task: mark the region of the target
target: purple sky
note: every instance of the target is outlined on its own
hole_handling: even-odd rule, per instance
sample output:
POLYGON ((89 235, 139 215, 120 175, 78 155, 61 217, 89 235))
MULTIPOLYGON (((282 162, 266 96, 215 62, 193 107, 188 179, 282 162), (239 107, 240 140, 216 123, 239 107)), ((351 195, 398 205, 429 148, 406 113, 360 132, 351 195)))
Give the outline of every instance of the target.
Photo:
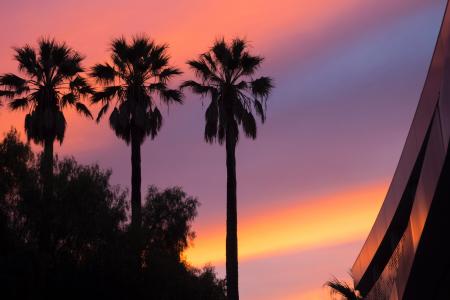
MULTIPOLYGON (((237 34, 247 37, 256 52, 267 57, 260 74, 274 77, 276 87, 269 101, 267 122, 259 127, 257 141, 240 139, 237 152, 239 218, 242 223, 290 206, 307 205, 316 198, 331 197, 337 193, 383 184, 385 189, 395 169, 420 95, 437 36, 446 1, 411 0, 392 3, 387 0, 343 1, 341 6, 328 1, 298 1, 284 0, 276 5, 259 3, 254 12, 247 11, 251 7, 233 0, 228 3, 241 9, 233 10, 223 3, 194 0, 190 6, 188 1, 140 2, 100 1, 18 1, 4 2, 0 6, 0 26, 13 29, 0 32, 0 73, 15 71, 11 47, 35 42, 42 34, 64 40, 87 56, 86 67, 106 59, 109 39, 119 35, 146 32, 161 42, 169 42, 174 62, 187 72, 179 79, 190 79, 194 76, 182 63, 208 48, 214 39, 222 34, 228 39, 237 34), (170 10, 184 23, 178 24, 161 16, 170 10), (208 14, 208 18, 202 22, 201 14, 208 14)), ((142 149, 142 167, 143 189, 150 184, 166 187, 173 185, 182 186, 189 194, 197 196, 202 204, 194 227, 199 235, 195 246, 208 245, 210 231, 223 232, 225 221, 225 147, 203 143, 204 107, 200 100, 188 93, 185 105, 171 108, 165 115, 164 127, 155 141, 147 140, 142 149)), ((267 253, 254 249, 255 256, 241 260, 240 277, 242 300, 290 299, 323 299, 322 285, 331 275, 344 276, 351 266, 362 244, 365 233, 353 239, 345 239, 334 245, 319 242, 307 249, 279 249, 279 253, 267 253)), ((131 175, 130 150, 123 141, 116 138, 105 121, 99 125, 69 113, 69 125, 64 144, 56 149, 60 155, 73 155, 83 163, 96 163, 113 170, 113 182, 128 187, 131 175)), ((0 131, 4 132, 13 125, 22 129, 23 113, 10 113, 3 106, 0 110, 0 131)), ((292 242, 301 244, 303 231, 299 230, 292 242)), ((223 277, 223 260, 215 263, 223 277)), ((377 210, 363 211, 374 218, 377 210)), ((382 198, 364 200, 381 204, 382 198)), ((318 213, 317 226, 323 221, 318 213)), ((360 213, 349 210, 348 215, 360 213)))

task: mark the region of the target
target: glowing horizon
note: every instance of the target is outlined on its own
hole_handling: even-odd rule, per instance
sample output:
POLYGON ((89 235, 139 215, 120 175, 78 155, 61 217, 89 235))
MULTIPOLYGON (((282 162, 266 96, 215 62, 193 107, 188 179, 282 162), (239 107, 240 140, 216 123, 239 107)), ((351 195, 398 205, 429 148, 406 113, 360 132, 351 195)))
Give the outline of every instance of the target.
MULTIPOLYGON (((302 250, 329 246, 360 239, 364 239, 371 227, 387 191, 388 186, 387 182, 373 184, 301 201, 294 207, 277 208, 271 211, 263 211, 253 218, 241 220, 238 225, 239 249, 239 257, 240 261, 296 250, 302 250), (318 217, 321 221, 317 222, 318 217)), ((224 226, 216 228, 208 228, 199 238, 199 242, 195 242, 184 254, 187 262, 197 266, 201 266, 208 263, 217 264, 223 263, 225 259, 225 233, 224 226)))

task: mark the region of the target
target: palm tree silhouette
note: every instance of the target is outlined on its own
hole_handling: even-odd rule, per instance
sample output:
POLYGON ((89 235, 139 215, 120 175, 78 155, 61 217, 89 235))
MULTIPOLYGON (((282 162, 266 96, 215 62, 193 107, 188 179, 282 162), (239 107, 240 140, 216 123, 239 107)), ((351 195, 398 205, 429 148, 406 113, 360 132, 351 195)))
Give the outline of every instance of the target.
POLYGON ((39 206, 40 210, 39 243, 40 260, 39 273, 39 288, 43 289, 46 284, 47 269, 50 262, 49 256, 51 244, 50 223, 51 215, 50 211, 53 197, 53 144, 55 140, 63 143, 66 127, 66 121, 62 110, 68 106, 72 106, 80 113, 88 117, 93 118, 87 107, 80 101, 82 97, 92 93, 92 90, 84 78, 79 75, 84 71, 81 65, 83 57, 64 43, 57 42, 53 39, 44 38, 39 40, 37 50, 27 44, 21 48, 15 48, 15 59, 18 63, 19 71, 23 72, 24 77, 11 73, 7 73, 0 76, 0 97, 8 98, 10 109, 15 110, 28 110, 25 119, 25 131, 27 138, 44 147, 40 170, 43 179, 42 200, 39 206))
POLYGON ((181 73, 179 69, 169 66, 169 57, 167 53, 168 46, 164 44, 159 45, 144 35, 133 38, 129 44, 123 37, 112 40, 111 57, 112 63, 97 64, 92 68, 91 75, 103 87, 101 91, 94 93, 92 103, 99 103, 103 105, 98 114, 97 123, 107 111, 114 100, 112 113, 109 118, 109 122, 116 135, 127 143, 131 143, 132 185, 132 195, 131 199, 132 213, 131 227, 133 232, 137 233, 142 224, 141 207, 141 146, 147 136, 154 140, 161 127, 163 119, 153 96, 159 96, 160 100, 167 105, 171 103, 182 103, 182 95, 180 91, 175 89, 169 89, 167 85, 168 81, 181 73))
POLYGON ((222 145, 224 141, 226 145, 227 186, 227 221, 226 252, 226 273, 227 295, 228 299, 235 300, 239 299, 238 286, 238 259, 237 226, 236 169, 235 149, 239 136, 239 125, 241 125, 246 136, 255 139, 257 133, 257 129, 254 112, 259 116, 263 123, 265 118, 266 101, 273 86, 271 77, 260 77, 254 80, 253 76, 263 61, 263 57, 251 55, 248 51, 248 43, 242 39, 236 38, 230 43, 226 43, 223 39, 217 40, 209 51, 200 55, 197 60, 191 60, 187 62, 200 81, 185 81, 180 88, 190 87, 194 93, 210 97, 211 101, 205 113, 206 124, 204 134, 205 141, 211 143, 217 140, 222 145))
POLYGON ((0 78, 0 86, 4 89, 0 90, 0 95, 10 100, 9 105, 12 110, 28 110, 25 119, 25 130, 27 137, 36 143, 44 146, 44 150, 41 168, 44 185, 43 190, 44 198, 48 200, 52 192, 53 162, 53 144, 55 140, 63 143, 66 127, 66 121, 62 110, 68 106, 73 106, 80 114, 93 118, 87 107, 80 101, 82 97, 90 94, 92 90, 84 78, 79 75, 84 71, 81 65, 83 57, 64 43, 60 43, 52 39, 45 38, 38 41, 38 50, 29 45, 19 48, 15 48, 15 59, 18 63, 19 70, 26 76, 21 77, 12 73, 3 74, 0 78))

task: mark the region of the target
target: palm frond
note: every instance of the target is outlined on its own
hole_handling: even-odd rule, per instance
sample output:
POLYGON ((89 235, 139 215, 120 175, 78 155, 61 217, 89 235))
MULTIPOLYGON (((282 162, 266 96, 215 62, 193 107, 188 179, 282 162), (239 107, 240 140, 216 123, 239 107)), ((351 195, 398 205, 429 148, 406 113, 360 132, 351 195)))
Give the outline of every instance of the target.
POLYGON ((87 82, 86 79, 78 75, 75 78, 70 81, 69 85, 71 90, 74 90, 78 92, 79 94, 84 95, 92 94, 94 92, 93 90, 87 82))
POLYGON ((0 90, 0 98, 3 97, 10 99, 14 98, 18 93, 16 91, 8 90, 0 90))
POLYGON ((159 93, 161 98, 164 102, 169 104, 169 103, 173 102, 182 103, 183 101, 183 97, 182 93, 178 90, 174 89, 161 89, 163 90, 159 90, 159 93))
POLYGON ((213 59, 211 55, 212 54, 208 52, 203 54, 202 53, 201 58, 202 58, 209 64, 209 68, 212 72, 216 72, 217 71, 217 67, 216 63, 213 59))
POLYGON ((360 300, 362 299, 354 289, 350 287, 348 283, 339 281, 338 279, 334 278, 331 280, 326 282, 325 285, 329 287, 330 289, 330 293, 333 295, 340 295, 344 297, 345 299, 350 300, 360 300))
POLYGON ((189 88, 191 88, 194 93, 199 94, 203 96, 210 92, 212 88, 208 86, 204 85, 192 80, 189 80, 184 82, 180 85, 180 89, 189 88))
POLYGON ((247 112, 243 114, 242 119, 242 124, 243 130, 246 136, 253 139, 256 139, 257 134, 257 130, 256 121, 252 113, 251 112, 247 112))
POLYGON ((162 68, 168 65, 169 57, 167 53, 168 45, 164 44, 160 44, 162 45, 154 45, 148 59, 151 63, 151 70, 155 73, 159 73, 162 68))
MULTIPOLYGON (((119 74, 122 76, 128 72, 127 67, 127 63, 120 58, 117 54, 113 53, 111 56, 112 61, 117 71, 116 75, 119 76, 119 74)), ((107 84, 111 82, 106 83, 107 84)))
POLYGON ((120 86, 107 86, 101 91, 95 92, 92 94, 91 101, 93 103, 103 102, 107 102, 117 96, 120 97, 120 95, 122 91, 122 87, 120 86))
POLYGON ((39 108, 33 110, 25 116, 25 131, 28 138, 41 145, 48 137, 58 140, 61 144, 63 142, 66 126, 66 121, 63 114, 60 110, 51 110, 44 108, 39 108))
POLYGON ((149 92, 157 91, 160 90, 167 89, 167 85, 165 83, 161 82, 156 82, 158 83, 151 83, 148 87, 149 92))
POLYGON ((130 48, 127 42, 124 37, 118 37, 120 38, 113 39, 111 45, 112 51, 117 57, 119 59, 124 63, 128 62, 129 60, 129 48, 130 48))
POLYGON ((247 42, 245 40, 238 38, 234 38, 236 39, 233 39, 231 47, 232 56, 234 60, 239 60, 242 54, 242 53, 247 46, 247 42))
POLYGON ((129 144, 130 140, 130 132, 128 124, 123 120, 126 120, 117 108, 114 108, 109 118, 109 122, 110 126, 114 131, 117 136, 122 139, 128 144, 129 144))
POLYGON ((9 107, 13 110, 25 110, 29 105, 29 99, 26 97, 22 98, 20 98, 14 99, 9 102, 9 107))
POLYGON ((61 97, 61 105, 63 108, 67 106, 68 105, 74 105, 76 102, 76 97, 74 93, 67 93, 61 97))
POLYGON ((165 82, 173 77, 173 76, 182 74, 181 70, 178 69, 173 67, 168 67, 164 69, 158 74, 158 78, 163 82, 165 82))
POLYGON ((0 85, 10 89, 14 89, 15 91, 19 91, 27 88, 27 81, 24 79, 12 73, 7 73, 1 76, 0 77, 0 85))
POLYGON ((254 100, 254 107, 257 114, 261 118, 261 122, 264 123, 265 121, 265 113, 264 108, 262 104, 259 100, 255 99, 254 100))
POLYGON ((128 57, 130 61, 134 63, 138 60, 148 57, 150 53, 154 47, 154 43, 151 39, 144 35, 139 35, 133 37, 131 45, 130 45, 128 53, 129 55, 128 57))
POLYGON ((265 77, 263 76, 251 82, 251 87, 253 95, 260 97, 267 98, 269 95, 274 86, 273 85, 273 80, 269 77, 265 77))
POLYGON ((59 46, 55 39, 51 38, 43 37, 45 38, 39 38, 38 43, 39 63, 45 68, 49 66, 52 62, 51 63, 53 49, 59 46))
POLYGON ((210 103, 205 113, 205 120, 206 122, 204 134, 204 138, 206 142, 211 143, 213 142, 217 135, 218 127, 219 112, 218 103, 217 99, 213 99, 210 103))
POLYGON ((52 129, 54 132, 56 136, 56 140, 57 140, 61 143, 63 142, 65 134, 66 127, 68 126, 63 113, 59 110, 57 111, 56 112, 54 118, 54 128, 52 129))
MULTIPOLYGON (((66 61, 71 59, 71 54, 73 54, 73 50, 66 45, 67 44, 62 43, 55 46, 52 50, 52 58, 53 62, 56 66, 60 66, 60 65, 65 63, 66 61)), ((80 59, 80 61, 78 63, 82 61, 80 59)))
POLYGON ((161 128, 163 119, 161 113, 157 107, 155 107, 151 112, 150 110, 149 122, 147 128, 147 130, 150 135, 152 139, 154 139, 161 128))
POLYGON ((90 75, 91 76, 98 82, 106 84, 109 84, 114 81, 114 79, 116 75, 116 70, 112 66, 107 63, 103 64, 98 64, 94 65, 91 70, 90 75))
POLYGON ((92 119, 93 119, 93 117, 91 113, 87 107, 82 103, 80 102, 76 102, 75 105, 76 110, 81 114, 92 119))
POLYGON ((253 56, 246 52, 242 56, 240 61, 243 75, 250 75, 254 74, 261 64, 263 60, 263 58, 259 56, 253 56))
POLYGON ((109 102, 107 102, 100 110, 97 116, 96 121, 98 123, 109 108, 109 102))
POLYGON ((25 45, 24 47, 20 48, 14 48, 15 53, 14 57, 19 63, 19 70, 22 71, 26 72, 29 76, 34 77, 40 77, 41 72, 39 71, 40 67, 37 62, 37 59, 35 50, 29 45, 25 45))
POLYGON ((236 88, 239 90, 244 90, 248 88, 248 83, 244 80, 240 81, 237 85, 236 83, 236 88))
POLYGON ((191 60, 187 61, 187 63, 190 67, 194 71, 196 75, 206 81, 207 80, 214 76, 213 72, 209 67, 204 60, 200 59, 201 60, 191 60))
POLYGON ((228 46, 223 38, 222 39, 216 40, 212 48, 212 52, 213 52, 216 59, 221 64, 224 69, 228 69, 229 65, 232 60, 232 54, 228 46))
POLYGON ((66 57, 63 61, 59 63, 58 74, 63 78, 71 78, 71 77, 76 75, 76 74, 84 71, 82 67, 81 68, 81 63, 84 58, 79 54, 73 51, 71 51, 70 56, 66 57))

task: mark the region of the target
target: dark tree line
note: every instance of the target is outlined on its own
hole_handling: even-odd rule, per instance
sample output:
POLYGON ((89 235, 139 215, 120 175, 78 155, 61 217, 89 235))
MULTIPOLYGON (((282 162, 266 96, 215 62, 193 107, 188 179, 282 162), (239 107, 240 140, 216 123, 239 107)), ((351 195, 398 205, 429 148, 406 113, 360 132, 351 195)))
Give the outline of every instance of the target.
POLYGON ((29 145, 21 142, 16 132, 11 130, 0 144, 0 298, 5 299, 178 299, 225 299, 225 282, 217 278, 213 269, 209 267, 199 270, 189 266, 181 259, 181 254, 195 236, 191 225, 197 213, 198 201, 177 187, 160 191, 154 186, 149 187, 142 211, 142 234, 139 242, 145 249, 142 253, 142 265, 137 271, 134 262, 135 235, 130 234, 128 215, 127 191, 118 186, 112 186, 109 182, 111 172, 100 169, 98 165, 81 165, 72 158, 54 159, 53 192, 52 203, 43 205, 40 192, 45 181, 40 170, 44 155, 37 156, 32 152, 29 145), (48 224, 45 241, 48 257, 44 281, 41 268, 42 222, 48 224))

